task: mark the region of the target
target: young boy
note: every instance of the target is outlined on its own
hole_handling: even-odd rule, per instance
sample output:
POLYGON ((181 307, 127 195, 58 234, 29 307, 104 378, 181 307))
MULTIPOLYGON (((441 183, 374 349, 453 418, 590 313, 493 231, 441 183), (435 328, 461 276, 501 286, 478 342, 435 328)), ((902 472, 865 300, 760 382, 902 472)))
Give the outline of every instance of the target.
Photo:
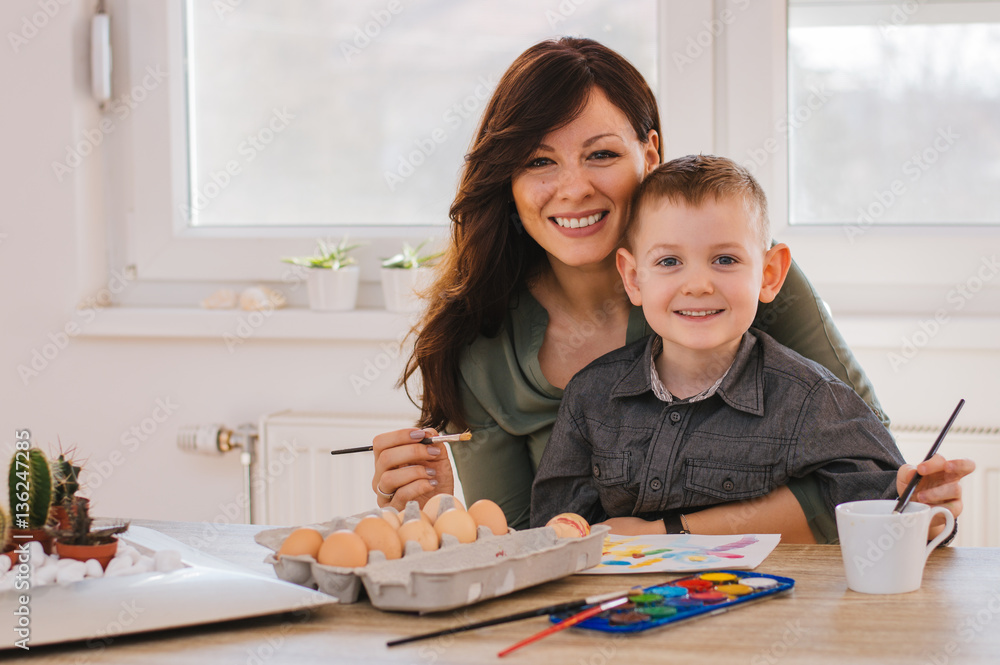
POLYGON ((687 532, 684 515, 718 504, 763 496, 788 483, 790 478, 814 474, 829 507, 850 500, 896 497, 896 474, 903 460, 889 432, 861 398, 825 368, 801 356, 751 326, 759 302, 770 302, 777 296, 792 261, 786 244, 771 245, 765 194, 749 172, 727 159, 711 156, 688 156, 663 164, 643 181, 633 198, 623 244, 615 259, 632 304, 641 307, 654 335, 599 358, 576 375, 566 387, 559 414, 532 486, 531 525, 537 527, 559 512, 576 512, 594 524, 612 518, 635 517, 615 532, 642 533, 687 532))

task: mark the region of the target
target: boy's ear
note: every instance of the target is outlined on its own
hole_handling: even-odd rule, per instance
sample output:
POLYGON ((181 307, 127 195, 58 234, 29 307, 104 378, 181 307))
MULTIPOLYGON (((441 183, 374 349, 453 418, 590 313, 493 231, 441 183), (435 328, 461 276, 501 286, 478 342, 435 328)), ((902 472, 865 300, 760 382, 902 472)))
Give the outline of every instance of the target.
POLYGON ((764 258, 764 265, 759 300, 765 303, 772 302, 778 294, 787 276, 791 263, 790 249, 784 243, 779 243, 768 250, 764 258))
POLYGON ((616 256, 616 266, 622 278, 625 289, 633 306, 641 306, 641 294, 638 285, 638 271, 636 262, 632 254, 626 248, 618 248, 616 256))

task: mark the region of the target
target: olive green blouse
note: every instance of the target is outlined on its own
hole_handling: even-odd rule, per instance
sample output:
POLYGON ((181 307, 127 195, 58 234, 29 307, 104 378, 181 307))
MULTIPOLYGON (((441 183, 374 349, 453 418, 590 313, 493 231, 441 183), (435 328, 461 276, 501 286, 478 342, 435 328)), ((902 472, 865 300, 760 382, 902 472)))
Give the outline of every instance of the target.
MULTIPOLYGON (((538 355, 548 323, 548 313, 526 289, 513 299, 506 321, 497 337, 478 337, 463 353, 460 363, 462 396, 467 420, 475 435, 472 441, 451 446, 467 502, 488 498, 500 504, 513 528, 528 528, 532 481, 556 418, 563 391, 551 385, 541 371, 538 355)), ((833 323, 826 308, 811 285, 794 263, 776 301, 760 306, 754 325, 799 353, 822 364, 851 387, 867 402, 874 412, 888 425, 871 385, 833 323)), ((789 482, 789 487, 800 503, 817 542, 836 542, 835 517, 827 511, 818 482, 811 476, 789 482)), ((625 344, 651 333, 640 308, 634 307, 630 313, 625 344)))

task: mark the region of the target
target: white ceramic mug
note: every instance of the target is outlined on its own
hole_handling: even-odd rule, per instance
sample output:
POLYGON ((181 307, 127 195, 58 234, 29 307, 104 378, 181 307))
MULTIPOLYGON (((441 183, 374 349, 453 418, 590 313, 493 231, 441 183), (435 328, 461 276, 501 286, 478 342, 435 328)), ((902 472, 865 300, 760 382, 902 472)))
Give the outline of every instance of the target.
POLYGON ((877 594, 907 593, 919 589, 926 559, 938 544, 949 536, 954 526, 954 516, 945 508, 939 506, 932 508, 925 504, 910 502, 902 514, 893 514, 896 500, 869 500, 844 503, 836 506, 836 520, 849 589, 862 593, 877 594), (931 542, 927 542, 931 517, 939 513, 946 517, 946 528, 931 542))

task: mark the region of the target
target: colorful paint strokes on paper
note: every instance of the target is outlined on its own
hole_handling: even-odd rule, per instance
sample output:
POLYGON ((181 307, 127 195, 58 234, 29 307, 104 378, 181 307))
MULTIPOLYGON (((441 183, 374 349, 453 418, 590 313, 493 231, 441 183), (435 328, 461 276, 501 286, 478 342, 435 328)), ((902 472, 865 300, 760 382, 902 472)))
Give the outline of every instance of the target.
POLYGON ((635 572, 686 572, 719 569, 753 569, 765 559, 779 542, 780 534, 755 534, 716 536, 685 534, 621 536, 611 535, 605 537, 601 563, 595 567, 582 572, 586 574, 615 574, 635 572))

